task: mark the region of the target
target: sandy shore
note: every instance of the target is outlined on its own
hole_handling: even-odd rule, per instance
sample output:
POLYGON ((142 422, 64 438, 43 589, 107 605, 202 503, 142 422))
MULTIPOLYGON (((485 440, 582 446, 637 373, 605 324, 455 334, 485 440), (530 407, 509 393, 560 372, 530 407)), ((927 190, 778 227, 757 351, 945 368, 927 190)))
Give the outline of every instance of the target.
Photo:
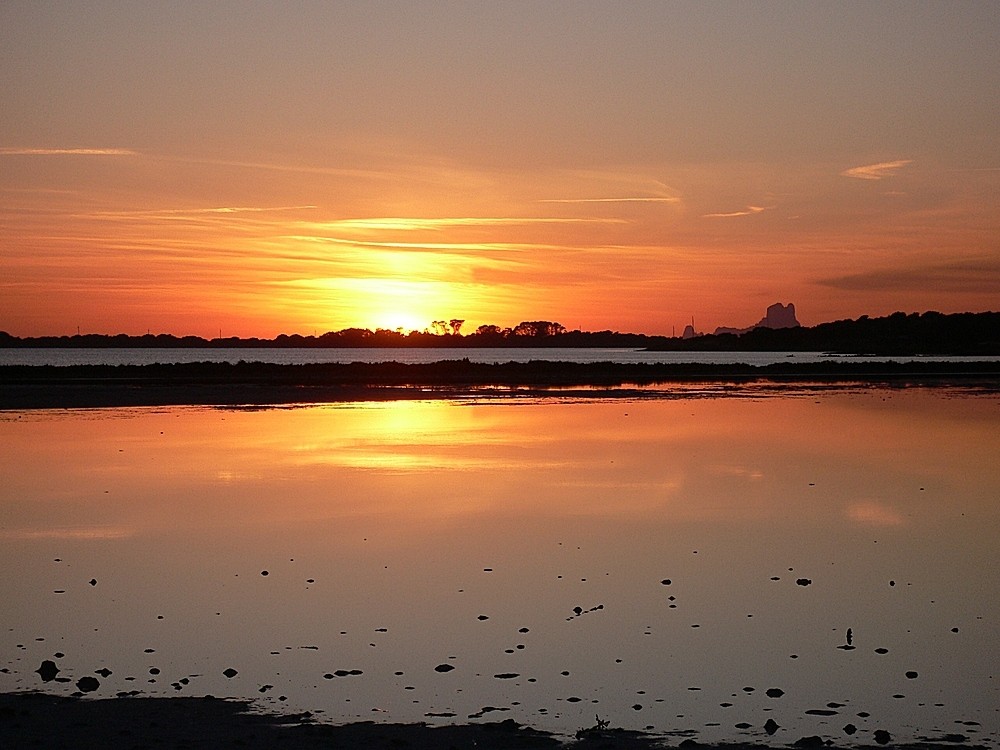
POLYGON ((173 405, 267 405, 404 399, 532 397, 617 397, 662 396, 671 384, 688 387, 702 382, 742 385, 769 383, 783 387, 861 383, 906 386, 959 385, 1000 392, 1000 362, 876 362, 856 360, 752 366, 748 365, 576 363, 540 361, 487 364, 452 360, 428 364, 374 363, 283 365, 260 363, 199 363, 152 365, 8 366, 0 367, 0 409, 64 408, 173 405))
MULTIPOLYGON (((339 725, 323 724, 310 714, 279 715, 252 712, 249 702, 209 697, 187 698, 122 697, 95 700, 26 692, 0 694, 0 746, 14 748, 71 748, 81 750, 116 748, 184 748, 188 750, 239 748, 246 750, 382 749, 441 750, 472 748, 479 750, 520 750, 530 748, 552 748, 625 750, 670 747, 745 749, 771 747, 764 744, 729 744, 710 746, 687 740, 677 744, 658 736, 623 730, 588 731, 566 742, 548 733, 521 726, 510 720, 492 723, 434 726, 423 724, 381 724, 362 722, 339 725)), ((956 747, 945 740, 897 746, 888 737, 884 743, 870 747, 899 747, 911 750, 956 747)), ((817 737, 804 737, 791 745, 797 747, 857 747, 845 744, 827 744, 817 737)), ((961 744, 967 748, 983 746, 961 744)))

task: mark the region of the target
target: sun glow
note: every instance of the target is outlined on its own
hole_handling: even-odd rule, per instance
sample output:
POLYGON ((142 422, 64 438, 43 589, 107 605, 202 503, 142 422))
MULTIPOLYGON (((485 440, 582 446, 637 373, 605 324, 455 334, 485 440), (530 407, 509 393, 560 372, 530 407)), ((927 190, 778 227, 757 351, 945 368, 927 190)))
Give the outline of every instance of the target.
POLYGON ((319 278, 284 282, 300 288, 317 315, 336 320, 353 321, 350 325, 372 329, 401 330, 405 333, 429 329, 432 321, 455 317, 467 304, 468 293, 459 286, 448 282, 431 280, 412 281, 380 278, 319 278))

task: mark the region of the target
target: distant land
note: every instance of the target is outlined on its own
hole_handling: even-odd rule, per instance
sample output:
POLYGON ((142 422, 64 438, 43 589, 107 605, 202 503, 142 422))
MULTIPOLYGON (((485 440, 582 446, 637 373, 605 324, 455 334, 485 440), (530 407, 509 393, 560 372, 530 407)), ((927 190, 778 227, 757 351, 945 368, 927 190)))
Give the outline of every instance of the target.
POLYGON ((92 334, 19 338, 0 331, 0 348, 500 348, 517 347, 626 348, 662 351, 812 351, 845 354, 894 356, 917 355, 964 356, 1000 354, 1000 312, 943 314, 938 312, 910 313, 897 312, 885 317, 835 321, 810 327, 801 326, 796 318, 794 305, 777 303, 768 308, 762 320, 747 329, 718 328, 714 334, 698 334, 691 325, 680 337, 601 331, 566 330, 561 324, 550 321, 525 321, 510 329, 487 324, 468 334, 461 334, 455 325, 450 333, 442 325, 437 332, 409 332, 350 328, 317 336, 280 335, 273 339, 180 337, 169 334, 148 334, 140 336, 92 334))

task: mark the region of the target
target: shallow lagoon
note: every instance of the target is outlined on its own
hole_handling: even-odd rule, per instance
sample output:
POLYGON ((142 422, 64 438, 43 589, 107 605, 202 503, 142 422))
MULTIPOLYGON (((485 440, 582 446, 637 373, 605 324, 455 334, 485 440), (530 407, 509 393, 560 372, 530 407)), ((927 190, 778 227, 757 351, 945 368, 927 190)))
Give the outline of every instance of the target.
POLYGON ((596 722, 703 740, 748 738, 783 745, 810 733, 845 741, 844 726, 857 726, 852 742, 869 744, 875 729, 888 729, 898 741, 958 733, 990 745, 1000 737, 998 534, 1000 515, 1000 398, 950 389, 857 389, 731 392, 727 397, 588 401, 414 401, 257 410, 191 408, 14 412, 0 414, 0 530, 6 574, 0 584, 0 690, 75 691, 77 679, 108 668, 93 696, 136 690, 145 694, 249 696, 268 709, 320 711, 330 721, 364 720, 454 722, 508 719, 567 733, 596 722), (52 659, 62 672, 48 684, 33 670, 52 659), (782 727, 769 739, 762 728, 769 718, 782 727))

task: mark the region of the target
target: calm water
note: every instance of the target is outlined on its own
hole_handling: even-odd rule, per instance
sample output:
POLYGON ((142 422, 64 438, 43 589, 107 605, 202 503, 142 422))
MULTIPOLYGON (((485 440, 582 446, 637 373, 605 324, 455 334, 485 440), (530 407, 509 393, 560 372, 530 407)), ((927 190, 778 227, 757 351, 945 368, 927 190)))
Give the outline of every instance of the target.
MULTIPOLYGON (((0 349, 0 365, 149 364, 153 363, 226 362, 252 361, 285 364, 371 362, 395 361, 406 363, 424 363, 467 358, 471 361, 487 363, 540 360, 575 362, 663 363, 695 362, 709 364, 749 363, 755 365, 765 365, 780 362, 816 362, 830 359, 833 355, 815 352, 652 352, 633 349, 607 348, 521 348, 507 349, 485 348, 453 349, 430 348, 282 349, 47 349, 0 349)), ((990 361, 997 357, 920 357, 921 361, 990 361)), ((864 357, 868 361, 906 360, 914 357, 864 357)))
POLYGON ((785 745, 808 733, 847 741, 843 726, 857 726, 852 742, 870 745, 874 729, 888 729, 897 741, 959 733, 991 746, 1000 738, 1000 586, 994 573, 1000 565, 1000 398, 943 389, 849 390, 791 395, 661 400, 496 403, 429 401, 250 410, 192 408, 10 412, 0 414, 0 534, 5 574, 0 580, 0 690, 74 691, 77 679, 104 669, 97 697, 133 690, 148 694, 241 696, 276 710, 320 710, 328 720, 467 721, 509 719, 565 733, 594 724, 595 714, 617 726, 701 739, 751 739, 785 745), (35 671, 48 658, 62 671, 46 684, 35 671), (770 739, 761 730, 768 718, 783 727, 770 739))

